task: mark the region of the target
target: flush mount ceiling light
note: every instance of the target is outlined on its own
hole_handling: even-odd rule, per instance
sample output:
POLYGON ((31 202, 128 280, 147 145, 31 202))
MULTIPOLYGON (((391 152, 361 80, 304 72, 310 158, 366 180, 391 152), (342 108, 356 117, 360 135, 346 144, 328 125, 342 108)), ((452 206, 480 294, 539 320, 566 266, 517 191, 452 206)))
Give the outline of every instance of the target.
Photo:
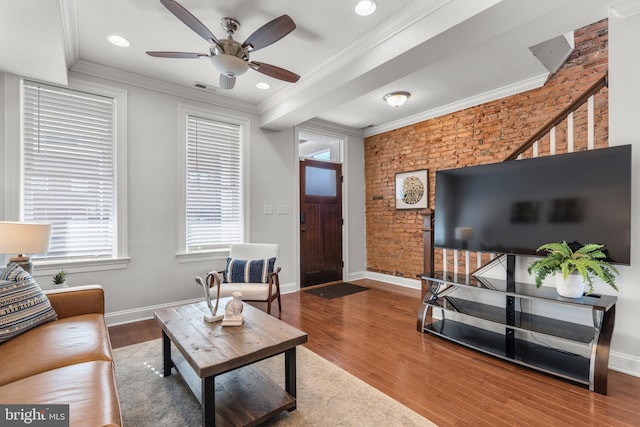
POLYGON ((260 82, 256 84, 256 87, 263 90, 266 90, 270 88, 270 85, 268 83, 264 82, 260 82))
POLYGON ((114 45, 120 47, 129 47, 130 45, 129 41, 123 37, 116 35, 111 35, 107 37, 108 41, 114 45))
POLYGON ((371 15, 375 11, 377 6, 375 1, 369 0, 360 0, 355 7, 355 11, 358 15, 362 16, 366 16, 371 15))
POLYGON ((394 107, 398 107, 404 104, 409 97, 410 97, 410 93, 405 91, 398 92, 393 92, 385 95, 383 98, 390 106, 394 107))

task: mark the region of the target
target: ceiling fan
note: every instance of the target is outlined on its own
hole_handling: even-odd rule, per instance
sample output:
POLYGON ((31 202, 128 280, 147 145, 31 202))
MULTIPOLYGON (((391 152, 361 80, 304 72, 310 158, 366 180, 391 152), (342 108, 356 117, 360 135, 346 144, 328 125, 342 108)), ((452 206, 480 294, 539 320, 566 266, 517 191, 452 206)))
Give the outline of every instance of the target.
POLYGON ((253 33, 242 43, 234 40, 232 36, 240 24, 236 19, 226 17, 221 19, 221 25, 228 34, 228 39, 219 39, 203 24, 186 9, 174 0, 159 0, 163 5, 187 26, 211 44, 209 53, 174 52, 158 51, 146 51, 147 54, 154 57, 195 59, 209 57, 215 69, 220 72, 219 84, 222 89, 231 89, 235 86, 236 77, 242 75, 250 68, 264 74, 277 79, 293 83, 297 82, 300 76, 292 72, 274 65, 249 60, 249 53, 268 46, 284 37, 296 28, 294 21, 287 15, 283 15, 268 22, 253 33))

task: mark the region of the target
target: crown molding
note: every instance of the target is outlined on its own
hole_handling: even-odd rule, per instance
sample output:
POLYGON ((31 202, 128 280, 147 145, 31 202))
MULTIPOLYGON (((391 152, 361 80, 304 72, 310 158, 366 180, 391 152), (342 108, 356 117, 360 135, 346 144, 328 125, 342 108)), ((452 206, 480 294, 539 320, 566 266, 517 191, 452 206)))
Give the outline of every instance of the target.
POLYGON ((355 128, 320 119, 315 118, 304 122, 297 125, 296 126, 301 129, 312 131, 316 130, 320 130, 336 134, 338 134, 360 138, 364 138, 364 134, 362 130, 355 128))
POLYGON ((338 52, 303 76, 301 80, 295 85, 286 87, 258 104, 258 111, 262 113, 276 107, 289 98, 303 92, 322 80, 329 77, 350 63, 358 61, 365 55, 379 47, 383 43, 391 39, 435 12, 453 0, 434 0, 426 4, 424 0, 413 2, 396 13, 390 18, 358 38, 352 43, 338 52))
POLYGON ((62 27, 66 56, 67 67, 69 68, 79 60, 79 39, 78 22, 77 5, 76 0, 60 0, 60 7, 62 27))
POLYGON ((617 15, 625 19, 640 13, 640 0, 623 0, 625 1, 617 2, 610 6, 610 10, 614 12, 617 15))
POLYGON ((133 86, 166 94, 198 101, 209 104, 251 114, 258 114, 256 105, 248 102, 220 96, 216 94, 193 88, 187 87, 137 74, 120 70, 83 60, 78 60, 71 68, 72 72, 101 78, 133 86))
POLYGON ((520 93, 543 86, 550 73, 545 73, 525 80, 508 85, 441 106, 413 115, 397 120, 369 128, 364 130, 364 136, 369 137, 428 120, 437 117, 489 102, 520 93))

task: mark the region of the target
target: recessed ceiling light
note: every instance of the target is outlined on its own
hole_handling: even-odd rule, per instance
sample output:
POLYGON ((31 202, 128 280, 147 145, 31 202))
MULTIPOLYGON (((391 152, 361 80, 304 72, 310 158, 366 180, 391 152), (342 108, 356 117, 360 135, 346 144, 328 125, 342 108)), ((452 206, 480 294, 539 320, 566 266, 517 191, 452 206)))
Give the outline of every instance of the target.
POLYGON ((371 0, 360 0, 355 7, 355 11, 358 15, 362 16, 366 16, 371 15, 375 11, 377 6, 375 1, 371 0))
POLYGON ((263 90, 266 90, 270 88, 270 85, 268 83, 264 82, 261 82, 256 84, 256 87, 263 90))
POLYGON ((130 46, 130 42, 126 39, 123 37, 116 35, 111 35, 106 38, 114 45, 120 47, 128 47, 130 46))

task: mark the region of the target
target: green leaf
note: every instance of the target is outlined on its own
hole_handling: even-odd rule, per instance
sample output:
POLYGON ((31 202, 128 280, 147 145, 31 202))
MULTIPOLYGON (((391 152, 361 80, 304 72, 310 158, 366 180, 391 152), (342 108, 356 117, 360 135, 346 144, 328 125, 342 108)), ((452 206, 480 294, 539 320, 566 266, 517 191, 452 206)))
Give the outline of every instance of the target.
POLYGON ((561 272, 565 280, 572 272, 577 271, 589 287, 588 293, 593 292, 593 285, 592 278, 597 277, 617 291, 618 289, 615 283, 615 276, 619 273, 612 265, 605 261, 606 257, 605 253, 601 250, 605 245, 591 243, 583 246, 575 251, 564 241, 560 243, 550 243, 539 246, 538 250, 547 252, 546 257, 537 260, 531 263, 527 269, 528 273, 534 275, 537 288, 541 286, 543 280, 550 274, 561 272))

